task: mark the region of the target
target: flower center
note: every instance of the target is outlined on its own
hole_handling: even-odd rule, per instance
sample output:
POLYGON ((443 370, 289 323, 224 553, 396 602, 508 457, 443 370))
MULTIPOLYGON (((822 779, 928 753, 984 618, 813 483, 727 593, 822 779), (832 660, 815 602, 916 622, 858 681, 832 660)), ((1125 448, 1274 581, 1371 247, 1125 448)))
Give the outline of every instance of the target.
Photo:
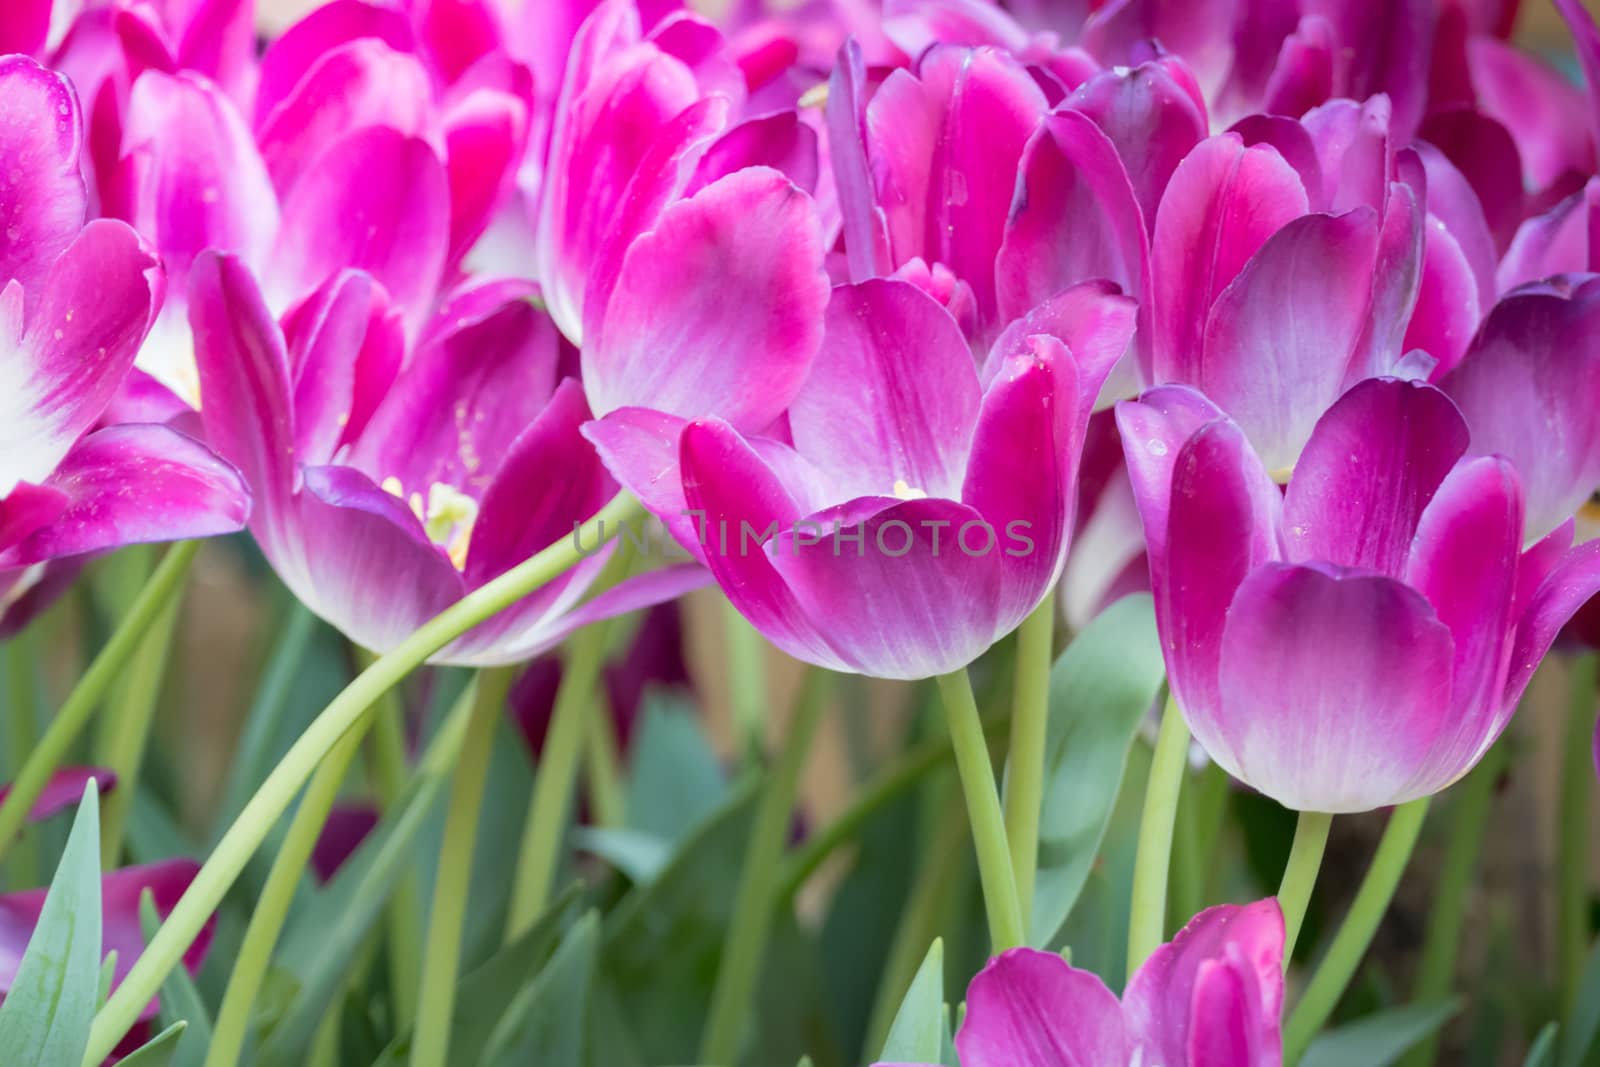
POLYGON ((898 499, 907 501, 914 500, 927 499, 927 493, 920 489, 912 487, 903 479, 896 479, 892 491, 893 495, 898 499))
POLYGON ((431 542, 443 548, 454 566, 459 570, 464 569, 473 528, 478 516, 478 504, 473 498, 446 484, 437 482, 430 484, 426 501, 420 492, 414 491, 407 496, 398 478, 391 476, 381 482, 381 489, 406 502, 421 523, 431 542))

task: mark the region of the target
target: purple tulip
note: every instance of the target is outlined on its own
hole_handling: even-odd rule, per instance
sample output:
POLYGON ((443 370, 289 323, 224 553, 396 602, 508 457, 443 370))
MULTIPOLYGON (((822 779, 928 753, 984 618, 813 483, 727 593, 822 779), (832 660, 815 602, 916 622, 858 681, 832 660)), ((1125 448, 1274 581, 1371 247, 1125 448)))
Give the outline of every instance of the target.
POLYGON ((1157 949, 1130 980, 1120 1001, 1094 973, 1074 968, 1058 955, 1026 948, 1010 950, 992 960, 968 987, 966 1018, 954 1041, 963 1067, 1120 1067, 1134 1063, 1167 1067, 1277 1067, 1282 1061, 1280 1022, 1283 998, 1284 920, 1275 900, 1268 899, 1246 906, 1221 905, 1201 912, 1167 944, 1157 949))
MULTIPOLYGON (((238 464, 257 495, 251 530, 280 576, 304 603, 360 644, 380 652, 393 647, 439 611, 539 550, 566 539, 614 493, 614 486, 578 429, 590 414, 577 382, 557 379, 558 337, 521 282, 487 282, 455 293, 444 305, 403 367, 401 325, 381 286, 362 272, 341 272, 277 324, 240 259, 207 252, 191 271, 191 313, 208 440, 238 464)), ((479 664, 514 662, 548 648, 588 620, 674 596, 701 581, 683 567, 657 571, 574 610, 607 558, 595 553, 557 580, 457 640, 437 657, 439 662, 479 664)))
MULTIPOLYGON (((66 767, 57 771, 45 785, 29 812, 28 819, 32 822, 42 821, 62 811, 75 809, 83 798, 85 788, 90 780, 94 780, 101 796, 115 788, 116 775, 108 769, 93 767, 66 767)), ((0 801, 10 794, 12 786, 8 783, 0 786, 0 801)))
POLYGON ((1565 622, 1600 585, 1600 542, 1569 551, 1570 522, 1523 553, 1523 482, 1509 460, 1496 455, 1467 458, 1469 427, 1449 398, 1432 386, 1380 378, 1354 386, 1319 420, 1284 492, 1275 485, 1238 425, 1196 391, 1161 387, 1117 411, 1148 541, 1157 614, 1171 686, 1197 741, 1232 775, 1293 809, 1344 813, 1397 804, 1436 792, 1467 773, 1503 730, 1536 666, 1565 622))
POLYGON ((924 290, 906 279, 877 279, 836 288, 826 310, 821 350, 781 424, 763 434, 761 418, 738 424, 736 410, 713 415, 624 407, 585 428, 612 470, 709 568, 736 607, 774 643, 799 658, 832 668, 884 677, 922 678, 964 667, 1029 614, 1060 574, 1071 531, 1077 461, 1092 404, 1107 373, 1126 348, 1133 317, 1132 303, 1101 282, 1072 288, 1005 330, 981 368, 952 315, 924 290))
POLYGON ((0 96, 7 104, 0 122, 0 172, 12 175, 0 190, 0 421, 0 580, 12 588, 2 597, 8 605, 18 594, 15 572, 35 564, 133 543, 230 533, 242 527, 249 503, 237 472, 189 437, 159 425, 103 425, 105 415, 123 386, 161 297, 163 276, 156 257, 127 225, 103 219, 84 224, 86 196, 80 169, 80 123, 75 97, 65 80, 22 57, 0 58, 0 96))

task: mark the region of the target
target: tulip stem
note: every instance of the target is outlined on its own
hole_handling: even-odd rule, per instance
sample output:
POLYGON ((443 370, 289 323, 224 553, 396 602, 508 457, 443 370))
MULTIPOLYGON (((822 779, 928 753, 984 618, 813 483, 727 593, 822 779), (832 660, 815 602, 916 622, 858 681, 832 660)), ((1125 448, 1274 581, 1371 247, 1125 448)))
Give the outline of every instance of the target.
MULTIPOLYGON (((622 493, 568 537, 550 546, 460 599, 423 625, 356 678, 307 727, 241 811, 127 976, 96 1014, 83 1063, 92 1067, 107 1057, 193 941, 300 788, 332 747, 365 717, 377 698, 462 634, 563 574, 584 556, 583 540, 596 541, 604 524, 613 524, 639 514, 638 501, 622 493)), ((174 557, 170 554, 150 582, 155 585, 174 557)), ((97 658, 80 690, 101 666, 97 658)), ((132 651, 140 625, 123 656, 132 651)), ((4 810, 0 807, 0 830, 4 829, 4 810)), ((129 618, 140 614, 138 603, 129 618)))
MULTIPOLYGON (((173 544, 138 594, 126 615, 79 681, 24 762, 0 808, 0 856, 10 846, 25 823, 27 815, 102 701, 104 695, 142 644, 146 633, 181 589, 183 581, 200 547, 197 541, 173 544)), ((92 1062, 98 1063, 109 1051, 109 1045, 105 1053, 92 1062)))
POLYGON ((175 597, 156 618, 128 669, 125 681, 105 718, 97 762, 115 774, 116 787, 101 798, 101 859, 103 871, 118 866, 127 814, 131 809, 161 690, 178 615, 179 599, 175 597))
POLYGON ((1138 840, 1132 886, 1126 973, 1130 977, 1163 941, 1172 846, 1178 804, 1186 771, 1190 734, 1175 699, 1169 694, 1164 710, 1148 778, 1138 840))
POLYGON ((1330 1016, 1362 961, 1392 900, 1422 829, 1430 799, 1425 797, 1395 807, 1359 890, 1340 928, 1284 1028, 1284 1062, 1287 1067, 1295 1066, 1330 1016))
POLYGON ((766 663, 766 643, 760 634, 728 600, 722 603, 727 648, 727 658, 730 707, 741 758, 754 762, 760 761, 762 755, 768 695, 766 663))
POLYGON ((1044 786, 1046 749, 1050 707, 1049 697, 1056 594, 1052 590, 1018 630, 1015 691, 1004 803, 1006 826, 1019 909, 1025 925, 1031 916, 1036 872, 1044 786))
POLYGON ((1005 825, 984 730, 966 669, 961 669, 937 678, 946 711, 950 735, 972 832, 991 938, 991 956, 1024 944, 1025 935, 1005 825))
POLYGON ((1557 922, 1563 1015, 1570 1013, 1576 1001, 1590 942, 1587 875, 1587 840, 1591 824, 1588 817, 1589 783, 1594 771, 1591 766, 1592 740, 1596 717, 1596 655, 1591 653, 1578 657, 1571 666, 1571 683, 1561 767, 1557 870, 1557 922))
POLYGON ((724 943, 699 1059, 712 1067, 730 1067, 735 1061, 750 1011, 778 897, 779 867, 788 842, 799 785, 799 777, 826 708, 829 673, 813 667, 807 673, 782 746, 762 788, 741 869, 733 915, 724 943))
POLYGON ((410 1058, 411 1067, 445 1067, 448 1061, 449 1043, 461 955, 461 938, 467 907, 479 819, 495 736, 515 670, 503 667, 487 670, 479 676, 477 692, 460 754, 453 772, 423 959, 415 1029, 410 1058))
POLYGON ((282 929, 312 853, 338 795, 342 783, 372 720, 368 717, 342 736, 318 765, 300 801, 253 910, 231 972, 216 1019, 204 1067, 235 1067, 245 1045, 250 1021, 282 929))
MULTIPOLYGON (((1483 833, 1493 797, 1494 788, 1509 761, 1509 749, 1504 740, 1491 748, 1472 772, 1454 790, 1449 834, 1428 921, 1412 1002, 1421 1004, 1443 1001, 1451 990, 1465 917, 1468 893, 1481 849, 1483 833)), ((1400 1061, 1403 1067, 1431 1067, 1437 1056, 1438 1036, 1437 1031, 1422 1040, 1400 1061)))
POLYGON ((595 712, 590 719, 590 736, 585 747, 585 783, 594 825, 603 828, 614 828, 622 826, 626 816, 626 799, 623 785, 619 745, 613 716, 615 712, 602 685, 595 692, 595 712))
POLYGON ((1302 811, 1298 816, 1294 837, 1277 896, 1285 926, 1285 937, 1282 962, 1284 969, 1288 969, 1322 862, 1332 822, 1332 814, 1302 811))
MULTIPOLYGON (((27 754, 33 750, 38 739, 39 672, 36 643, 30 630, 24 630, 11 638, 5 645, 10 705, 8 718, 9 770, 13 779, 19 774, 27 754)), ((25 837, 18 841, 12 853, 10 872, 13 889, 34 888, 40 881, 39 860, 35 840, 25 837)))

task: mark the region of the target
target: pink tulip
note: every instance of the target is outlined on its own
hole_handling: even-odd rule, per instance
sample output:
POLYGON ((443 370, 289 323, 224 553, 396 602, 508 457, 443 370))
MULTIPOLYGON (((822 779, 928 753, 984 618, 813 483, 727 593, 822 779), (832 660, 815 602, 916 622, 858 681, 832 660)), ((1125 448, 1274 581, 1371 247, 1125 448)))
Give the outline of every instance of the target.
POLYGON ((102 425, 126 379, 160 300, 164 278, 155 255, 126 224, 103 219, 85 223, 86 195, 80 168, 81 129, 75 97, 64 79, 19 56, 0 59, 0 98, 7 102, 0 124, 0 172, 13 175, 0 189, 0 372, 6 383, 0 401, 0 580, 11 587, 0 599, 5 607, 32 588, 32 582, 12 577, 23 567, 129 543, 206 536, 239 530, 249 507, 238 473, 188 436, 158 425, 102 425))
POLYGON ((954 1041, 963 1067, 1124 1067, 1133 1063, 1168 1067, 1279 1067, 1282 1061, 1280 1025, 1283 997, 1283 918, 1275 900, 1269 899, 1246 906, 1223 905, 1201 912, 1167 944, 1159 947, 1131 978, 1120 1000, 1092 973, 1074 968, 1058 955, 1025 948, 1011 950, 993 959, 969 986, 965 1020, 954 1041))
POLYGON ((1293 809, 1327 812, 1360 811, 1430 795, 1466 774, 1506 726, 1530 677, 1562 625, 1600 585, 1600 542, 1569 551, 1570 522, 1524 552, 1523 478, 1498 454, 1467 459, 1469 427, 1449 398, 1432 386, 1381 378, 1352 387, 1318 422, 1286 488, 1281 493, 1238 426, 1198 392, 1168 386, 1117 408, 1125 449, 1147 535, 1158 621, 1173 691, 1197 741, 1232 775, 1293 809))

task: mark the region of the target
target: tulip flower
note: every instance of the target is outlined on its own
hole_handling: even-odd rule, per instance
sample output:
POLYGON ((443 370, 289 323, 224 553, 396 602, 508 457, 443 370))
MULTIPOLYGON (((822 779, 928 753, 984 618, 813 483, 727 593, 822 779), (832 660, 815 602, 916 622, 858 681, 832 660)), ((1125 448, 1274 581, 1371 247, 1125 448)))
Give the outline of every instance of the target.
POLYGON ((1562 625, 1600 585, 1600 543, 1569 550, 1570 522, 1524 552, 1523 480, 1509 460, 1497 455, 1468 457, 1469 427, 1449 397, 1430 385, 1376 378, 1353 387, 1319 420, 1286 488, 1280 492, 1237 424, 1192 389, 1162 387, 1118 408, 1119 425, 1148 540, 1157 614, 1172 690, 1197 742, 1231 775, 1293 809, 1331 813, 1360 811, 1428 796, 1465 775, 1503 730, 1532 674, 1562 625))
MULTIPOLYGON (((241 467, 257 498, 251 529, 283 581, 313 610, 366 648, 385 652, 457 599, 571 532, 615 494, 614 486, 578 430, 590 413, 576 381, 557 381, 558 337, 521 282, 488 282, 457 293, 445 304, 404 367, 401 325, 382 288, 361 272, 341 272, 277 324, 252 276, 238 257, 204 253, 191 271, 191 306, 207 438, 241 467)), ((573 611, 607 560, 594 553, 562 577, 450 644, 437 660, 478 665, 514 662, 544 650, 590 619, 674 596, 699 581, 683 568, 655 572, 573 611)))
POLYGON ((1201 912, 1168 943, 1157 949, 1132 977, 1120 1001, 1095 974, 1071 966, 1059 955, 1026 948, 1012 949, 990 961, 968 988, 966 1016, 954 1041, 963 1067, 1121 1067, 1132 1063, 1168 1067, 1278 1067, 1282 1058, 1280 1025, 1283 997, 1284 924, 1276 902, 1269 899, 1245 906, 1221 905, 1201 912))
POLYGON ((7 606, 34 585, 17 572, 52 559, 89 553, 128 543, 209 536, 241 528, 249 505, 237 472, 189 437, 160 425, 102 425, 125 381, 162 295, 162 275, 157 259, 128 226, 108 219, 83 223, 87 204, 80 169, 80 120, 73 92, 63 78, 21 57, 0 58, 0 96, 7 104, 0 122, 0 172, 11 176, 0 188, 0 372, 7 382, 1 402, 4 450, 0 462, 0 583, 7 606))
POLYGON ((1031 613, 1060 574, 1071 531, 1077 460, 1093 401, 1108 371, 1125 350, 1132 327, 1132 304, 1103 283, 1076 286, 1006 330, 981 367, 949 311, 911 280, 877 279, 835 288, 826 310, 821 350, 787 411, 787 440, 760 433, 733 408, 714 415, 623 407, 586 428, 614 473, 706 564, 736 608, 780 648, 801 659, 834 669, 895 678, 924 678, 962 668, 1031 613))

